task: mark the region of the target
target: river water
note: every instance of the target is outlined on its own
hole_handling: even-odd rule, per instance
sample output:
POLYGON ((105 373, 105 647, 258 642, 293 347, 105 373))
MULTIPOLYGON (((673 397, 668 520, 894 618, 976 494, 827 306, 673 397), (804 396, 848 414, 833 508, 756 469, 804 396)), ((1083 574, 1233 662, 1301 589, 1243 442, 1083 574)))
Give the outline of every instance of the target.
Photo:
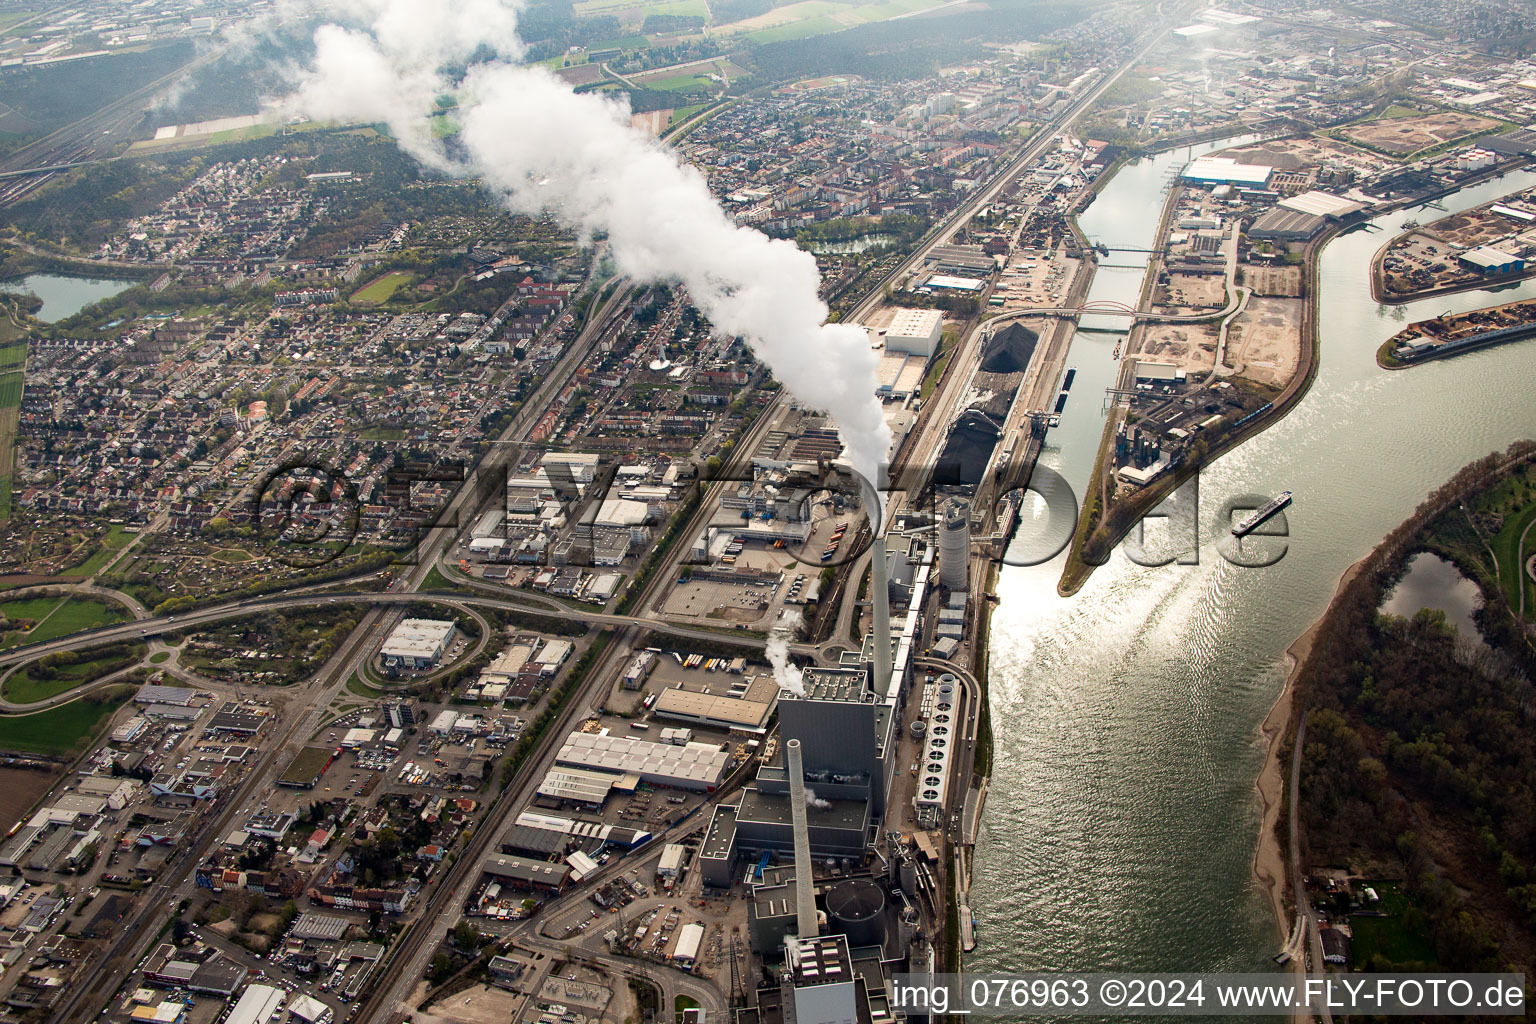
MULTIPOLYGON (((997 758, 976 853, 971 898, 980 946, 966 961, 967 970, 1265 970, 1281 941, 1267 898, 1252 877, 1260 824, 1255 786, 1266 752, 1257 729, 1284 684, 1286 647, 1324 611, 1340 576, 1461 466, 1516 438, 1536 436, 1536 342, 1524 342, 1392 373, 1376 367, 1375 348, 1408 321, 1536 294, 1536 282, 1389 309, 1371 301, 1368 282, 1370 256, 1410 216, 1428 222, 1439 211, 1403 211, 1334 239, 1322 254, 1320 293, 1321 367, 1309 394, 1283 421, 1208 468, 1200 480, 1202 521, 1198 564, 1145 569, 1117 552, 1072 599, 1056 595, 1061 563, 1003 570, 991 636, 990 689, 997 758), (1286 556, 1270 569, 1239 569, 1216 554, 1216 510, 1223 497, 1294 490, 1286 556)), ((1084 494, 1104 421, 1101 397, 1114 378, 1117 335, 1084 329, 1074 338, 1070 361, 1079 371, 1060 426, 1050 434, 1042 460, 1084 494)), ((1216 146, 1165 154, 1124 168, 1080 219, 1093 241, 1144 248, 1153 240, 1167 183, 1185 161, 1216 146)), ((1088 298, 1136 301, 1140 271, 1101 269, 1088 298)), ((1455 211, 1536 182, 1528 171, 1471 188, 1442 202, 1455 211)), ((1144 256, 1116 253, 1107 263, 1142 262, 1144 256)))

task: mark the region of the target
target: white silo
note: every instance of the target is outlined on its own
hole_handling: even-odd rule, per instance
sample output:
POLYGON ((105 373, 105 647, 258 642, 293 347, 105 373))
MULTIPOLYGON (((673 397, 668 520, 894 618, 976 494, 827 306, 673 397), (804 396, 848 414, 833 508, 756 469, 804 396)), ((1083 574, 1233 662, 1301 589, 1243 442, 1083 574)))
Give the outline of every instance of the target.
POLYGON ((960 498, 953 498, 944 507, 941 514, 939 546, 940 583, 952 592, 962 592, 968 590, 968 579, 970 544, 970 507, 968 502, 960 498))

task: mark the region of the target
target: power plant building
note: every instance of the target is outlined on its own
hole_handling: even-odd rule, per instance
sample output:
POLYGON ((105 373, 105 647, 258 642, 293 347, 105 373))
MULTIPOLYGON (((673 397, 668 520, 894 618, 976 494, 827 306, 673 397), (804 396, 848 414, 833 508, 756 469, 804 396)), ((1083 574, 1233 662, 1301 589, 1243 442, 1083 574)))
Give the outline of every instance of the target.
MULTIPOLYGON (((782 688, 778 700, 780 731, 785 743, 798 739, 802 753, 806 796, 806 828, 813 857, 862 858, 884 816, 894 765, 895 696, 888 699, 874 692, 868 667, 852 668, 805 668, 803 693, 782 688)), ((698 861, 707 884, 730 885, 732 861, 741 853, 792 852, 794 841, 791 777, 786 755, 781 764, 760 766, 755 782, 746 787, 737 806, 718 805, 698 861)))

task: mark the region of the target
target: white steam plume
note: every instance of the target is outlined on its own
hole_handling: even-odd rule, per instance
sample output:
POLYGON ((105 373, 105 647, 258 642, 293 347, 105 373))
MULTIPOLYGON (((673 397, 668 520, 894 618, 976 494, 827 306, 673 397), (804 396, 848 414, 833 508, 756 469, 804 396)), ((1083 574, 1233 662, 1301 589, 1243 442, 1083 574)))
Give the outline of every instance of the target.
POLYGON ((516 35, 516 6, 506 0, 461 0, 448 10, 435 0, 337 0, 320 9, 338 22, 317 29, 315 62, 301 77, 291 108, 319 119, 385 121, 404 149, 424 164, 451 174, 479 176, 513 212, 550 213, 586 235, 605 231, 620 271, 641 280, 677 280, 720 332, 743 337, 786 388, 807 406, 824 410, 838 426, 850 465, 875 486, 891 439, 875 395, 877 359, 862 328, 826 323, 815 260, 795 245, 734 224, 720 209, 700 174, 629 126, 628 108, 597 94, 577 94, 544 68, 518 65, 523 48, 516 35), (443 93, 455 93, 460 131, 452 154, 431 135, 428 119, 443 93))
POLYGON ((804 791, 805 802, 808 808, 824 810, 829 809, 833 806, 830 801, 820 798, 811 787, 806 787, 804 791))
POLYGON ((772 666, 775 680, 781 688, 789 690, 800 698, 805 696, 804 674, 802 669, 791 662, 789 655, 788 630, 776 629, 771 633, 765 648, 765 654, 772 666))

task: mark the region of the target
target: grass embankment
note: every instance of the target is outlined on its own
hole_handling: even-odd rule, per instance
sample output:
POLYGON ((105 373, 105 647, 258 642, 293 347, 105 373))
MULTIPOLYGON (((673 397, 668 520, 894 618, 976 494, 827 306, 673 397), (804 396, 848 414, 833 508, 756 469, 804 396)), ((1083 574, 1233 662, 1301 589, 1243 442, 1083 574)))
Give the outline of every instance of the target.
POLYGON ((977 614, 980 620, 977 630, 979 640, 973 666, 973 670, 979 689, 979 702, 976 747, 973 765, 974 771, 979 778, 989 778, 992 771, 994 752, 994 740, 990 718, 989 675, 989 637, 994 606, 987 594, 995 591, 998 569, 995 563, 988 567, 988 578, 977 614))
POLYGON ((18 704, 31 704, 46 700, 134 665, 143 658, 147 648, 141 644, 121 644, 82 653, 68 651, 46 656, 10 676, 3 685, 3 698, 18 704))
POLYGON ((44 597, 0 603, 0 612, 10 621, 30 620, 35 623, 28 631, 16 630, 6 634, 0 642, 0 648, 4 648, 54 639, 84 630, 121 621, 126 617, 118 606, 101 601, 64 597, 44 597))
POLYGON ((442 573, 438 567, 434 565, 423 580, 419 590, 430 592, 456 589, 458 585, 451 579, 442 573))
POLYGON ((943 334, 939 353, 924 377, 920 389, 920 399, 926 402, 940 382, 958 344, 958 333, 952 329, 946 329, 943 334))
POLYGON ((370 698, 380 698, 389 695, 386 691, 371 685, 355 672, 348 679, 345 685, 347 691, 359 696, 370 698))

